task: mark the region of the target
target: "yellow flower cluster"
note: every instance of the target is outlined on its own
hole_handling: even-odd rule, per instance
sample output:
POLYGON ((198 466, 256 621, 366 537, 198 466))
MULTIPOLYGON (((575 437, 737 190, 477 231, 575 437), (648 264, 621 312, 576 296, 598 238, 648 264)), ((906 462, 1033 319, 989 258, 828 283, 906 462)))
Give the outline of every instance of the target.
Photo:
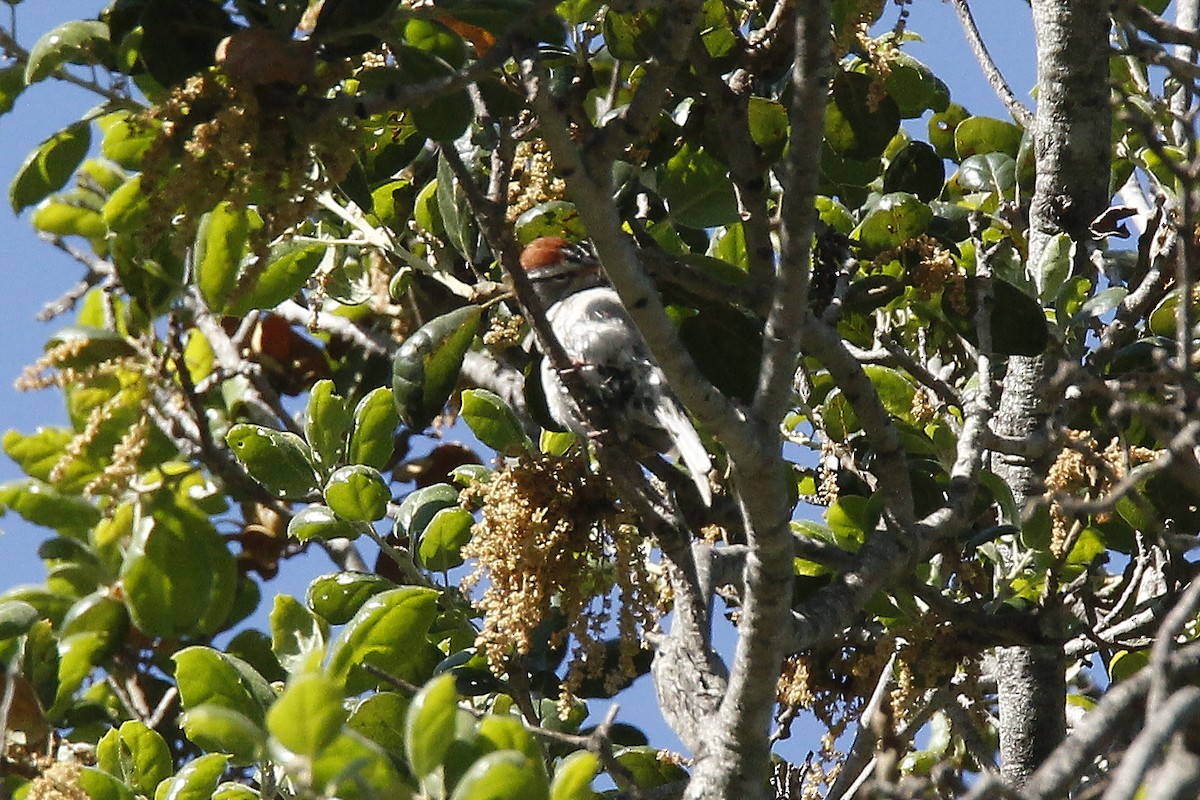
POLYGON ((575 641, 559 705, 564 708, 584 679, 602 677, 609 683, 634 674, 633 661, 643 634, 656 628, 660 601, 656 581, 646 561, 649 547, 629 514, 614 503, 604 479, 590 472, 584 459, 545 456, 523 459, 499 471, 490 482, 469 488, 463 504, 482 506, 482 516, 463 555, 476 560, 476 568, 463 582, 468 591, 487 578, 487 586, 476 605, 485 618, 476 644, 483 649, 493 672, 503 675, 510 657, 531 653, 536 628, 558 611, 564 619, 561 629, 549 633, 549 647, 561 647, 575 641), (603 637, 614 621, 621 641, 615 670, 606 670, 603 637), (621 602, 614 610, 614 592, 621 602))

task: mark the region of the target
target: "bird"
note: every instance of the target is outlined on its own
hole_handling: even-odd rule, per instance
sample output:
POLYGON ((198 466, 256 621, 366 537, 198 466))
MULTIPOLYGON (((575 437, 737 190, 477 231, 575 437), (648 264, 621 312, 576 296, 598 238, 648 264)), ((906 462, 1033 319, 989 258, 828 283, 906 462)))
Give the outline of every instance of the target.
MULTIPOLYGON (((636 442, 658 453, 676 453, 686 467, 705 505, 711 507, 712 493, 708 476, 713 463, 690 417, 669 386, 666 377, 589 247, 555 236, 543 236, 523 248, 519 263, 544 307, 549 325, 578 374, 594 396, 590 400, 604 410, 616 435, 623 440, 636 442)), ((592 432, 549 358, 542 361, 541 377, 549 415, 565 429, 586 436, 592 432)))

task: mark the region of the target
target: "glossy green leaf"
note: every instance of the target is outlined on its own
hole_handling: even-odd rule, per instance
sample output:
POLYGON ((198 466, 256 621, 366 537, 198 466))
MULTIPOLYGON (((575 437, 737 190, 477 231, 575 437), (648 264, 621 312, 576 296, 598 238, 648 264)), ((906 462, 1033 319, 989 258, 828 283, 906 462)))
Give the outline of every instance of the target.
POLYGON ((381 519, 385 516, 388 503, 391 499, 391 492, 386 481, 377 469, 360 464, 356 464, 340 468, 331 475, 324 488, 324 496, 327 504, 339 517, 354 522, 369 522, 381 519))
POLYGON ((1039 298, 1044 305, 1050 304, 1058 294, 1062 286, 1071 275, 1076 247, 1070 236, 1060 232, 1051 237, 1046 243, 1037 262, 1029 265, 1029 273, 1037 290, 1039 298))
POLYGON ((726 167, 702 148, 687 142, 673 155, 659 171, 658 188, 667 205, 671 220, 681 226, 699 229, 734 223, 738 218, 738 204, 726 167))
POLYGON ((393 362, 393 382, 394 398, 400 418, 413 430, 422 430, 442 410, 457 382, 463 359, 477 332, 482 311, 480 306, 466 306, 431 320, 410 336, 398 350, 393 362))
POLYGON ((451 800, 547 800, 549 792, 545 777, 535 763, 523 754, 513 751, 504 750, 486 754, 472 765, 460 780, 451 796, 451 800))
POLYGON ((79 773, 79 786, 90 800, 137 800, 134 792, 120 780, 108 773, 94 767, 86 767, 79 773))
POLYGON ((97 20, 73 20, 64 23, 41 36, 30 50, 25 68, 25 82, 30 85, 51 76, 60 66, 67 63, 98 64, 109 47, 109 25, 97 20))
POLYGON ((333 625, 339 625, 348 622, 369 598, 384 591, 395 588, 395 584, 385 578, 373 574, 347 571, 321 576, 313 580, 308 587, 306 598, 309 608, 333 625))
MULTIPOLYGON (((380 593, 367 600, 342 630, 331 646, 328 667, 328 674, 339 682, 347 681, 361 665, 371 664, 389 673, 405 679, 420 678, 413 671, 422 666, 427 654, 425 637, 436 616, 438 592, 412 585, 380 593)), ((370 686, 375 679, 368 675, 358 680, 370 686)))
POLYGON ((256 724, 263 720, 266 707, 274 696, 268 685, 249 665, 233 656, 205 646, 192 646, 181 650, 171 657, 176 664, 175 677, 184 711, 207 705, 213 705, 244 713, 256 724))
POLYGON ((419 796, 416 787, 409 785, 401 778, 387 753, 369 740, 352 731, 345 731, 331 742, 312 763, 312 785, 326 787, 329 795, 348 799, 365 797, 404 798, 419 796), (369 787, 372 793, 364 795, 362 787, 369 787))
POLYGON ((404 752, 404 723, 411 700, 406 696, 393 692, 379 692, 368 697, 358 704, 352 712, 347 722, 347 727, 375 743, 392 754, 400 757, 404 752))
POLYGON ((904 192, 896 192, 882 196, 851 235, 851 239, 856 240, 869 253, 897 247, 912 238, 926 231, 933 216, 932 210, 915 195, 904 192))
POLYGON ((443 508, 435 514, 420 536, 418 552, 422 564, 428 569, 436 571, 446 571, 464 563, 461 553, 462 548, 470 541, 474 518, 471 513, 460 507, 443 508))
POLYGON ((516 716, 493 714, 482 718, 477 726, 479 738, 487 743, 491 750, 511 750, 519 752, 534 760, 541 760, 544 754, 530 732, 516 716))
POLYGON ((533 443, 522 427, 514 412, 498 395, 485 389, 469 389, 462 392, 461 416, 481 442, 501 454, 513 456, 532 451, 533 443))
POLYGON ((198 513, 176 508, 144 517, 135 529, 133 540, 121 570, 126 602, 135 625, 146 634, 171 638, 216 632, 231 611, 237 590, 236 564, 233 557, 209 520, 198 513))
POLYGON ((600 763, 597 755, 589 751, 580 750, 569 754, 558 764, 551 782, 549 796, 550 800, 593 800, 597 795, 591 788, 591 783, 599 773, 600 763))
POLYGON ((887 73, 883 79, 887 93, 896 103, 901 117, 906 119, 918 117, 927 109, 937 105, 942 88, 938 80, 926 65, 904 52, 897 52, 889 60, 887 73))
POLYGON ((183 714, 181 723, 185 736, 202 749, 212 752, 228 753, 235 764, 248 766, 260 758, 266 743, 266 732, 245 714, 238 710, 212 703, 206 703, 189 709, 183 714))
POLYGON ((994 192, 1002 195, 1012 190, 1015 185, 1015 161, 1005 153, 988 153, 977 155, 972 155, 964 159, 956 176, 957 185, 965 192, 994 192))
POLYGON ((455 249, 465 258, 469 259, 473 257, 474 238, 473 234, 474 226, 473 219, 462 188, 457 177, 444 156, 440 156, 438 160, 436 185, 437 207, 446 237, 455 249))
POLYGON ((226 781, 219 784, 212 794, 210 800, 262 800, 261 795, 257 790, 243 784, 233 781, 226 781))
POLYGON ((304 426, 305 437, 318 464, 328 469, 338 463, 345 451, 347 436, 354 420, 345 398, 335 393, 333 381, 326 379, 316 382, 310 391, 304 426))
POLYGON ((289 521, 287 529, 288 535, 304 543, 313 539, 324 541, 341 538, 353 540, 361 535, 362 531, 344 518, 337 515, 331 507, 321 504, 311 504, 299 512, 289 521))
POLYGON ((272 309, 280 303, 292 297, 303 288, 316 271, 327 249, 327 245, 320 243, 306 243, 294 241, 286 241, 272 246, 267 256, 267 265, 257 275, 253 285, 244 291, 239 291, 230 303, 229 313, 236 316, 242 316, 254 309, 272 309))
POLYGON ((342 703, 341 687, 322 673, 312 672, 293 677, 267 715, 267 725, 271 735, 291 752, 314 757, 340 734, 348 715, 342 703))
POLYGON ((1021 127, 1012 123, 997 119, 979 116, 973 116, 962 120, 955 128, 954 135, 955 150, 961 160, 977 154, 1003 153, 1015 159, 1018 153, 1023 132, 1021 127))
POLYGON ((228 201, 221 201, 214 209, 203 216, 196 234, 194 257, 194 272, 197 285, 208 304, 215 311, 224 310, 236 285, 242 262, 246 254, 249 236, 252 227, 251 212, 243 208, 236 208, 228 201))
POLYGON ((346 459, 352 464, 360 464, 382 470, 389 464, 394 453, 396 429, 399 423, 393 391, 385 387, 378 387, 367 394, 356 406, 353 413, 353 424, 346 459))
POLYGON ((289 595, 277 594, 270 616, 271 649, 281 665, 290 673, 295 674, 314 668, 324 656, 325 646, 329 636, 329 628, 325 620, 317 617, 307 608, 289 595))
POLYGON ((251 424, 239 423, 230 428, 225 438, 234 454, 252 476, 278 497, 289 499, 298 499, 318 490, 318 484, 312 464, 311 451, 306 443, 295 434, 251 424))
POLYGON ((414 491, 408 495, 401 504, 396 516, 396 528, 398 532, 413 538, 421 536, 433 517, 440 511, 447 508, 458 507, 458 490, 447 484, 437 484, 414 491))
POLYGON ((457 709, 458 696, 453 675, 443 674, 425 684, 413 699, 408 708, 405 720, 405 752, 413 772, 419 777, 427 776, 440 765, 453 739, 457 709))
POLYGON ((839 155, 854 159, 864 159, 880 156, 899 128, 900 112, 895 100, 887 96, 879 97, 872 90, 873 79, 862 73, 839 71, 833 79, 831 101, 826 109, 824 126, 827 145, 839 155))
MULTIPOLYGON (((1182 295, 1180 289, 1174 289, 1163 297, 1151 312, 1148 318, 1148 327, 1150 332, 1157 336, 1172 338, 1176 333, 1178 306, 1182 295)), ((1194 320, 1196 316, 1196 310, 1200 305, 1194 302, 1192 312, 1194 320)))
POLYGON ((97 745, 97 762, 100 767, 121 779, 122 783, 141 795, 152 796, 157 785, 172 774, 173 766, 169 746, 160 734, 138 720, 128 720, 118 728, 111 728, 97 745))
POLYGON ((187 763, 166 783, 159 787, 155 795, 156 800, 209 800, 230 760, 228 755, 217 753, 210 753, 201 756, 187 763))
POLYGON ((537 205, 523 212, 514 223, 514 231, 517 241, 525 246, 537 238, 550 235, 561 236, 573 241, 585 238, 586 232, 578 211, 574 204, 563 200, 552 200, 537 205))
POLYGON ((90 503, 78 496, 61 493, 50 485, 34 479, 19 479, 0 485, 0 512, 11 510, 35 525, 51 528, 65 534, 80 534, 96 524, 100 518, 100 512, 90 503))
POLYGON ((10 184, 10 201, 14 212, 19 213, 24 209, 39 202, 64 185, 85 157, 91 142, 90 124, 86 121, 75 123, 45 140, 27 156, 10 184))

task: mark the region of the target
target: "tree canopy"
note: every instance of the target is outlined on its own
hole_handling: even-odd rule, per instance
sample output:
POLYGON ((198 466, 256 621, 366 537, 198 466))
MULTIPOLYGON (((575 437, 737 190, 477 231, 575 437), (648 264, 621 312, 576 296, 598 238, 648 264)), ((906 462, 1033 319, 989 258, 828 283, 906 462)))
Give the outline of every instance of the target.
POLYGON ((73 20, 24 43, 0 26, 0 114, 45 80, 71 81, 97 102, 31 152, 9 184, 10 207, 79 263, 79 279, 45 310, 63 323, 17 385, 61 396, 70 424, 4 434, 3 449, 27 476, 0 486, 0 507, 52 532, 40 549, 47 577, 0 594, 4 790, 28 798, 486 798, 902 796, 1194 797, 1200 778, 1196 567, 1188 560, 1200 528, 1197 318, 1196 2, 1141 0, 1032 0, 1039 84, 1029 107, 1008 87, 975 27, 967 0, 951 1, 1009 120, 971 114, 954 85, 908 53, 910 0, 676 0, 431 0, 116 0, 96 19, 73 20), (549 234, 591 246, 713 457, 711 504, 669 461, 628 449, 563 353, 518 261, 522 246, 549 234), (671 753, 595 708, 646 673, 684 752, 671 753), (318 550, 330 563, 302 597, 275 595, 266 631, 248 625, 273 577, 318 550), (588 419, 589 437, 559 431, 547 414, 539 376, 547 358, 588 419), (823 729, 791 763, 780 751, 805 714, 823 729))

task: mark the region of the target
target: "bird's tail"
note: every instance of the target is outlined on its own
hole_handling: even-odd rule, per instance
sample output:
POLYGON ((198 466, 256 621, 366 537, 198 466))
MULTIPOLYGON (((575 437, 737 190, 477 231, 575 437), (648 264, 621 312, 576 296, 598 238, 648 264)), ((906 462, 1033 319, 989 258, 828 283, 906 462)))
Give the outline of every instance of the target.
POLYGON ((655 411, 658 423, 669 435, 700 494, 706 506, 712 506, 712 492, 708 476, 712 468, 711 459, 701 440, 699 435, 685 411, 676 403, 660 403, 655 411))

